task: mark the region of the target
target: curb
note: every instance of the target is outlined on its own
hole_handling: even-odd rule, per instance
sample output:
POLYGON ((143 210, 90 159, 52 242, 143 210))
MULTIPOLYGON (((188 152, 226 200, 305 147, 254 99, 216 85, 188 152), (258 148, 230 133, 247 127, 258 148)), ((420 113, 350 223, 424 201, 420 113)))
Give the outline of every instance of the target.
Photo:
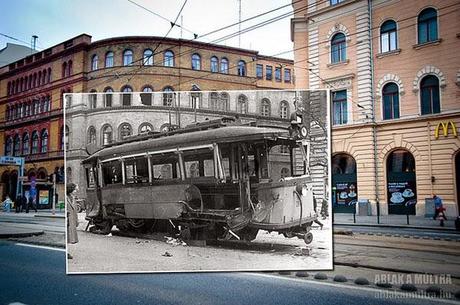
MULTIPOLYGON (((460 242, 460 239, 455 239, 448 237, 442 237, 444 238, 439 237, 421 236, 415 236, 406 234, 402 235, 397 233, 384 233, 376 232, 378 233, 372 232, 352 232, 354 233, 350 235, 356 234, 361 235, 375 236, 396 237, 410 239, 415 239, 432 240, 449 241, 460 242)), ((340 233, 337 235, 347 235, 345 234, 340 234, 340 233)), ((334 232, 334 234, 338 234, 336 233, 334 232)))
POLYGON ((351 223, 335 223, 335 222, 331 225, 348 226, 352 226, 375 227, 379 227, 400 228, 408 228, 413 229, 428 230, 449 231, 456 231, 456 229, 455 228, 445 227, 441 227, 421 226, 403 225, 383 224, 361 224, 355 223, 357 224, 351 223))
POLYGON ((59 218, 65 219, 65 215, 60 215, 56 214, 54 215, 50 214, 52 215, 35 214, 34 217, 47 218, 57 218, 61 219, 59 218))
POLYGON ((50 247, 64 249, 67 247, 63 244, 59 244, 46 242, 37 241, 33 241, 23 240, 15 238, 10 238, 7 240, 12 241, 19 242, 25 244, 37 245, 50 247))
POLYGON ((35 236, 44 234, 44 231, 28 231, 30 232, 12 233, 0 233, 0 238, 21 238, 35 236))

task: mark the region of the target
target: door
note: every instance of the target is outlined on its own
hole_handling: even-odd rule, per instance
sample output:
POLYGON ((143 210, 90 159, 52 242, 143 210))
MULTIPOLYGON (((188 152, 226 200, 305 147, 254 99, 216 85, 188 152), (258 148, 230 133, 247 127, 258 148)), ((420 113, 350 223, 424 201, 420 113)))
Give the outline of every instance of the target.
POLYGON ((356 161, 351 155, 345 154, 338 154, 332 157, 332 205, 334 213, 355 213, 356 209, 355 207, 357 202, 358 195, 357 182, 357 176, 356 161))
POLYGON ((416 182, 415 160, 412 154, 408 151, 400 149, 391 152, 387 159, 387 197, 389 214, 406 214, 415 215, 415 205, 417 201, 416 182))

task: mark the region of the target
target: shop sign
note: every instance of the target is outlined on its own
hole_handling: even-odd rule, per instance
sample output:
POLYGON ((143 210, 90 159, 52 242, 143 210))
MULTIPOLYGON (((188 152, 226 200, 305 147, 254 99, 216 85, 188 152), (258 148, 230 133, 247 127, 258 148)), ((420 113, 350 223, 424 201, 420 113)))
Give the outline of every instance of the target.
POLYGON ((415 205, 417 200, 416 201, 415 181, 410 181, 406 182, 389 182, 387 186, 388 186, 389 202, 390 205, 399 205, 404 206, 402 205, 408 206, 415 205))
POLYGON ((450 127, 452 127, 452 131, 454 136, 456 137, 458 136, 456 126, 454 122, 453 121, 450 121, 446 122, 440 122, 435 129, 435 139, 438 139, 439 137, 439 133, 441 128, 443 133, 444 137, 447 137, 448 136, 450 127))
POLYGON ((346 183, 336 183, 333 187, 333 205, 342 206, 351 206, 356 205, 357 201, 357 188, 355 184, 356 183, 350 183, 344 182, 346 183))
POLYGON ((49 190, 39 190, 39 204, 42 205, 48 205, 49 203, 49 190))

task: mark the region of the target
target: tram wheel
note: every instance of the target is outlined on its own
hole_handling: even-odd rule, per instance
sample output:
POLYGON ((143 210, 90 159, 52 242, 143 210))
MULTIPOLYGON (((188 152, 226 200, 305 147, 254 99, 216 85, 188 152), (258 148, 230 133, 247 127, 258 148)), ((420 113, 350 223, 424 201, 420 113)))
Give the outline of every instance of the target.
POLYGON ((313 234, 310 232, 306 232, 308 233, 305 233, 303 238, 305 243, 308 245, 309 244, 313 241, 313 234))

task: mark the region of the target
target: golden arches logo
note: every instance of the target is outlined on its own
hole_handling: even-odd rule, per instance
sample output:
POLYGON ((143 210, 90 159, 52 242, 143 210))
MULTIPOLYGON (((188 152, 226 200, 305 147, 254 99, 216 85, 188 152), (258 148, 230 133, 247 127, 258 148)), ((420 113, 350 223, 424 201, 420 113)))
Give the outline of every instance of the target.
POLYGON ((439 134, 440 128, 442 128, 443 134, 446 138, 448 135, 449 131, 449 127, 452 127, 453 133, 455 137, 458 137, 457 130, 454 122, 453 121, 450 121, 446 122, 439 122, 435 130, 435 139, 437 139, 439 138, 439 134))

